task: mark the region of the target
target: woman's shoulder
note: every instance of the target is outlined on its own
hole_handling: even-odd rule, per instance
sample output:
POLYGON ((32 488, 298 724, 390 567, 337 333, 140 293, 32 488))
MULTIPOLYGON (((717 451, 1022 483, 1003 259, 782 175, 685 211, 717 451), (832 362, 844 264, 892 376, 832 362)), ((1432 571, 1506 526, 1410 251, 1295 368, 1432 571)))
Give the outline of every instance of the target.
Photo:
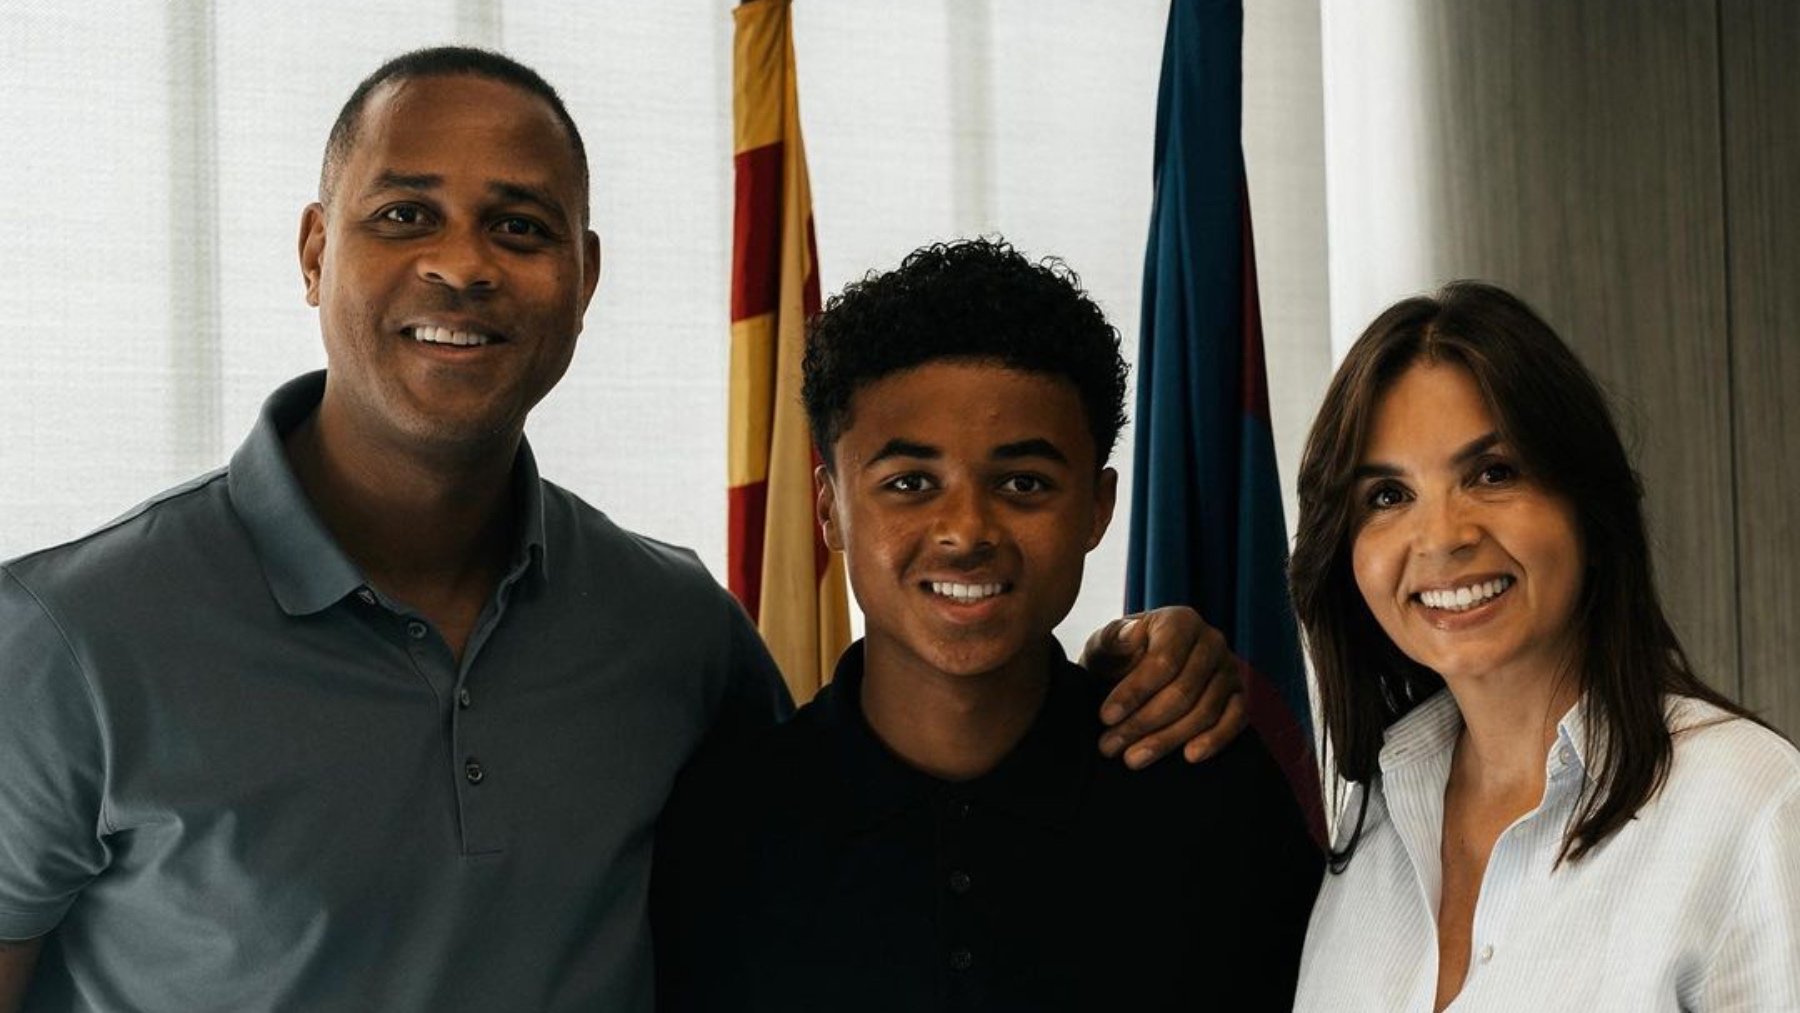
POLYGON ((1713 806, 1747 810, 1746 815, 1778 806, 1800 796, 1800 750, 1780 734, 1756 722, 1734 714, 1704 700, 1690 697, 1670 697, 1664 709, 1672 736, 1674 755, 1664 792, 1709 801, 1713 806))

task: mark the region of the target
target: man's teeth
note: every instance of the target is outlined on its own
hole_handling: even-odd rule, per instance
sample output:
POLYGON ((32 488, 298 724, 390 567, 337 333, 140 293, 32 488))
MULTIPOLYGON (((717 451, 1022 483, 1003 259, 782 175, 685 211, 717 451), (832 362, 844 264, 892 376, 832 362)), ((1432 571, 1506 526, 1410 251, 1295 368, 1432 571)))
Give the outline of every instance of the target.
POLYGON ((479 333, 453 330, 448 328, 433 326, 419 326, 412 329, 414 339, 421 342, 465 346, 486 345, 492 341, 491 337, 479 333))
POLYGON ((1507 576, 1454 589, 1424 591, 1418 594, 1421 603, 1431 608, 1453 611, 1463 611, 1480 604, 1500 594, 1514 583, 1514 578, 1507 576))
POLYGON ((932 582, 930 586, 933 593, 965 602, 981 600, 1001 593, 1004 589, 1004 585, 999 583, 971 584, 967 583, 932 582))

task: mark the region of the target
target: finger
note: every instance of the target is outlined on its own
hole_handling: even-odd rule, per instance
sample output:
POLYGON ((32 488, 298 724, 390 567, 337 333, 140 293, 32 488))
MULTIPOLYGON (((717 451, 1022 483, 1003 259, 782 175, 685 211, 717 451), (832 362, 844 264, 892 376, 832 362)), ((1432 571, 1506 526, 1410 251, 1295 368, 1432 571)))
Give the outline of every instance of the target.
POLYGON ((1082 666, 1110 681, 1115 681, 1144 649, 1144 626, 1140 622, 1141 614, 1133 614, 1109 622, 1090 636, 1084 646, 1081 661, 1082 666))
POLYGON ((1248 725, 1247 695, 1238 691, 1230 697, 1218 720, 1213 726, 1190 739, 1183 748, 1184 758, 1191 763, 1198 763, 1215 755, 1238 736, 1248 725))
POLYGON ((1127 742, 1125 748, 1126 764, 1136 770, 1181 747, 1190 740, 1214 727, 1236 693, 1235 685, 1225 669, 1216 672, 1201 692, 1183 708, 1182 701, 1187 699, 1179 682, 1152 701, 1151 706, 1164 706, 1180 709, 1169 721, 1146 733, 1135 742, 1127 742))
POLYGON ((1144 655, 1108 696, 1100 715, 1122 747, 1177 720, 1187 712, 1230 659, 1222 633, 1202 624, 1191 610, 1180 610, 1191 621, 1166 633, 1151 630, 1144 655), (1181 646, 1179 654, 1169 650, 1178 642, 1181 646), (1173 688, 1175 694, 1164 697, 1173 688))
MULTIPOLYGON (((1223 637, 1202 622, 1197 614, 1184 607, 1164 607, 1136 617, 1131 631, 1139 644, 1129 668, 1119 665, 1118 683, 1108 695, 1100 712, 1103 723, 1114 726, 1131 716, 1183 674, 1183 669, 1198 656, 1202 663, 1224 649, 1223 637)), ((1140 727, 1126 738, 1126 742, 1167 722, 1140 727)))

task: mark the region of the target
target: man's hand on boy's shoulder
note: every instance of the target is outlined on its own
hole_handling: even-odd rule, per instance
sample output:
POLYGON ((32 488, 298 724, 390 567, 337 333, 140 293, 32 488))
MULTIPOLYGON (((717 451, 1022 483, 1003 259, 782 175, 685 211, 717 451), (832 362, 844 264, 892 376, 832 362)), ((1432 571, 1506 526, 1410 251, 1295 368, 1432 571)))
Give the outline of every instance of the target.
POLYGON ((1239 662, 1228 650, 1223 636, 1189 607, 1173 606, 1124 617, 1094 632, 1084 647, 1082 665, 1116 684, 1102 705, 1101 719, 1109 727, 1100 740, 1100 750, 1109 758, 1123 754, 1126 765, 1138 770, 1180 747, 1189 763, 1211 756, 1241 733, 1247 720, 1239 662))

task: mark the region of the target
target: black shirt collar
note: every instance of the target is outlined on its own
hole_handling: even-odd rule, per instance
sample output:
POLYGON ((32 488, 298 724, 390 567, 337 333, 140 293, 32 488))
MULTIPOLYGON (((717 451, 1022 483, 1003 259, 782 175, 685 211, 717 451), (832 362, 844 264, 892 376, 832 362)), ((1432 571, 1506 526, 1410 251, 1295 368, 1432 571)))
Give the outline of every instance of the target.
POLYGON ((866 829, 920 806, 994 808, 1046 826, 1066 826, 1072 821, 1099 756, 1097 746, 1100 729, 1097 714, 1100 701, 1094 677, 1067 660, 1059 645, 1053 645, 1048 671, 1049 686, 1038 714, 1023 738, 992 771, 966 782, 948 782, 916 770, 891 752, 872 731, 859 705, 865 665, 862 641, 852 644, 837 664, 832 682, 820 692, 813 704, 835 739, 851 819, 858 829, 866 829))

